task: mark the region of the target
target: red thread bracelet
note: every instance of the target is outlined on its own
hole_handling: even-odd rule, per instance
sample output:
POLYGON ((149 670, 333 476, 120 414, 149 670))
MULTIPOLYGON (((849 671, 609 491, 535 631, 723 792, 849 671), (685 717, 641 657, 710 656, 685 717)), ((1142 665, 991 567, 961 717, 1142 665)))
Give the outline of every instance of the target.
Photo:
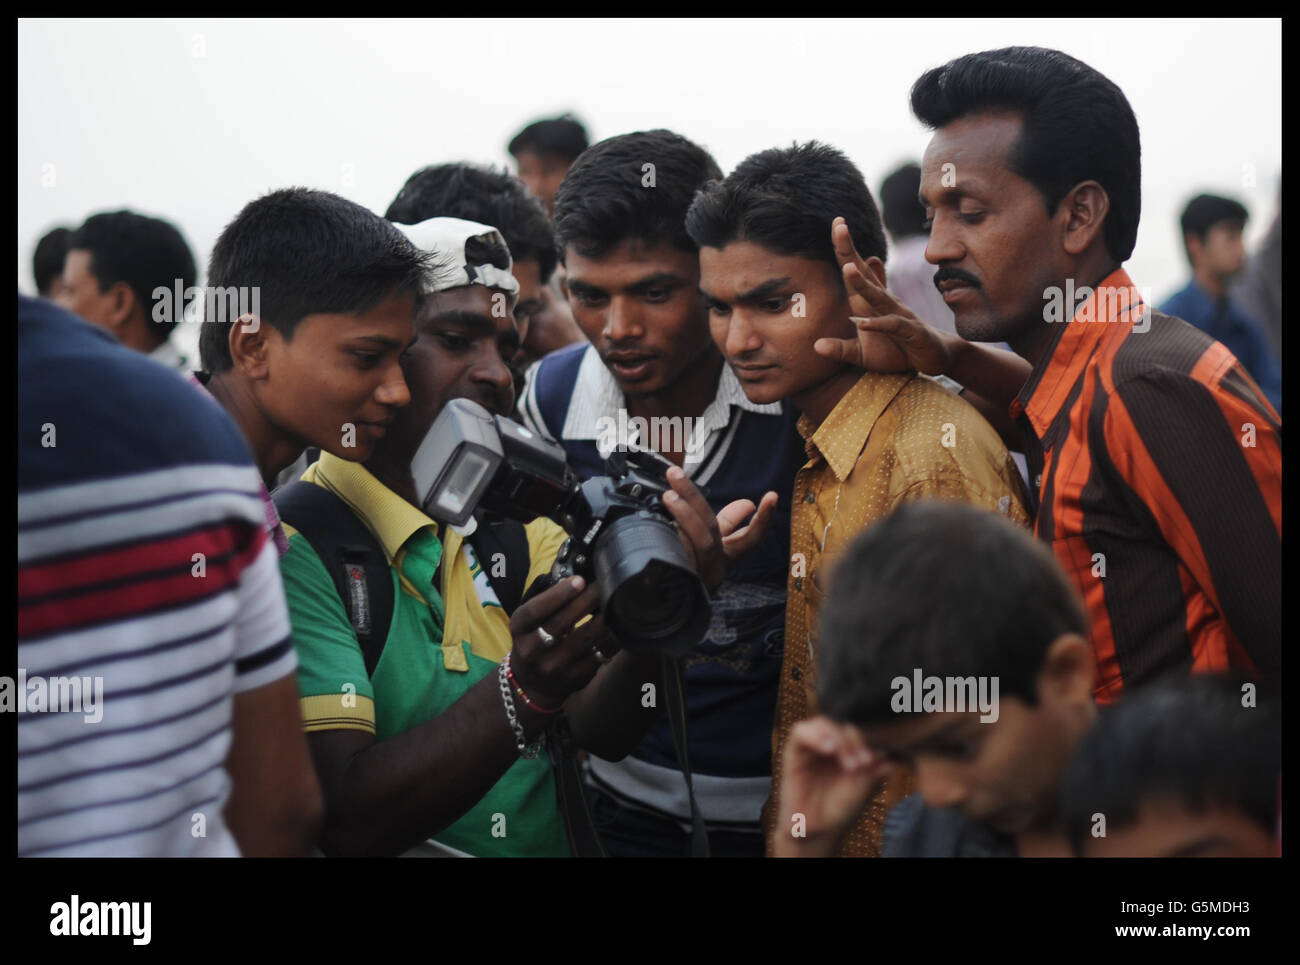
POLYGON ((517 694, 530 709, 542 715, 551 715, 562 711, 562 707, 549 708, 530 698, 518 683, 513 673, 513 669, 510 665, 508 654, 506 660, 507 678, 517 694))

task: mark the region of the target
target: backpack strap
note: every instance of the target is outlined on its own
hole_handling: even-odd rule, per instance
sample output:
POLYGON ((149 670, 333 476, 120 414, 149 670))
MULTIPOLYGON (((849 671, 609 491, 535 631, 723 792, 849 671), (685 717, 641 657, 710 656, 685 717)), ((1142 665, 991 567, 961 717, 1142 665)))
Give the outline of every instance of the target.
POLYGON ((392 569, 378 540, 342 499, 319 485, 297 480, 276 490, 272 497, 281 518, 305 537, 325 566, 345 607, 361 648, 367 673, 372 675, 386 643, 395 601, 392 569))

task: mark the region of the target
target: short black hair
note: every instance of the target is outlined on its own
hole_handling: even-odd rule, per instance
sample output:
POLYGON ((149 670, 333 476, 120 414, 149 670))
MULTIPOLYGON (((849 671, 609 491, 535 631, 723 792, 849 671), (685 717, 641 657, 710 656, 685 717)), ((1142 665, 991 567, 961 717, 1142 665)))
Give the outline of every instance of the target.
POLYGON ((496 227, 504 238, 514 261, 535 260, 539 262, 541 283, 548 282, 556 267, 558 258, 551 224, 544 208, 528 191, 523 182, 503 171, 467 163, 446 163, 422 168, 410 176, 388 208, 385 218, 398 224, 413 225, 435 217, 454 217, 496 227))
POLYGON ((178 229, 168 221, 124 210, 96 214, 88 218, 68 239, 68 251, 84 250, 90 253, 89 269, 96 279, 101 293, 124 281, 133 291, 160 343, 166 340, 172 329, 183 317, 179 306, 160 321, 153 318, 154 291, 160 287, 172 293, 179 279, 183 289, 197 285, 197 268, 192 252, 178 229))
POLYGON ((1107 832, 1135 823, 1142 802, 1164 798, 1177 801, 1194 813, 1213 807, 1238 808, 1268 832, 1275 828, 1281 745, 1281 714, 1276 700, 1260 697, 1244 706, 1243 680, 1234 675, 1197 675, 1154 682, 1100 711, 1096 724, 1077 746, 1060 784, 1061 812, 1069 838, 1078 854, 1091 834, 1094 813, 1104 815, 1107 832))
POLYGON ((67 227, 60 226, 53 229, 44 235, 37 243, 33 257, 33 273, 38 293, 42 296, 47 296, 54 282, 62 273, 72 231, 67 227))
POLYGON ((922 123, 933 129, 970 115, 987 111, 1011 111, 1022 116, 1022 132, 1010 159, 1011 169, 1040 190, 1050 216, 1067 192, 1082 181, 1094 180, 1106 190, 1111 205, 1104 224, 1104 238, 1108 253, 1120 263, 1130 258, 1136 241, 1141 205, 1140 137, 1136 118, 1122 90, 1100 72, 1061 51, 1037 47, 1012 47, 966 55, 924 73, 911 88, 911 110, 922 123))
POLYGON ((537 120, 527 125, 510 140, 508 147, 509 153, 517 159, 521 153, 529 152, 542 157, 558 157, 570 163, 586 150, 589 142, 585 127, 568 112, 556 118, 537 120))
POLYGON ((722 178, 721 171, 713 157, 702 147, 673 132, 659 129, 614 136, 592 146, 569 168, 554 198, 554 223, 562 260, 568 244, 586 257, 600 257, 624 241, 634 239, 648 245, 667 243, 692 254, 699 250, 685 229, 686 213, 697 190, 711 180, 722 178))
MULTIPOLYGON (((210 289, 259 290, 260 317, 288 339, 303 316, 320 313, 364 313, 388 297, 409 293, 419 297, 429 257, 416 248, 394 225, 358 204, 328 192, 303 188, 289 188, 270 193, 246 205, 221 233, 212 251, 208 274, 210 289)), ((203 369, 214 373, 230 369, 229 328, 237 318, 205 319, 199 336, 203 369)))
POLYGON ((1220 223, 1227 223, 1235 225, 1243 225, 1249 220, 1249 213, 1245 206, 1234 199, 1216 195, 1202 193, 1192 198, 1185 207, 1180 217, 1180 225, 1184 238, 1190 235, 1203 241, 1211 228, 1220 223))
POLYGON ((772 251, 826 262, 838 274, 840 269, 831 240, 830 229, 835 217, 845 217, 856 249, 863 258, 886 258, 887 246, 879 211, 861 172, 842 151, 817 141, 765 150, 746 158, 725 180, 708 184, 697 196, 686 217, 687 232, 699 247, 721 248, 734 241, 750 241, 772 251))
POLYGON ((927 675, 999 678, 1000 693, 1037 705, 1037 679, 1050 644, 1064 634, 1087 634, 1087 619, 1079 596, 1049 549, 1029 532, 994 512, 966 504, 942 501, 908 503, 855 537, 833 570, 829 590, 820 612, 821 627, 818 660, 819 702, 823 712, 836 719, 861 725, 879 724, 898 719, 891 707, 894 677, 910 678, 918 667, 927 675))
POLYGON ((922 173, 919 164, 912 162, 899 167, 885 178, 880 188, 880 203, 884 225, 895 241, 915 236, 928 234, 925 211, 918 198, 922 173))

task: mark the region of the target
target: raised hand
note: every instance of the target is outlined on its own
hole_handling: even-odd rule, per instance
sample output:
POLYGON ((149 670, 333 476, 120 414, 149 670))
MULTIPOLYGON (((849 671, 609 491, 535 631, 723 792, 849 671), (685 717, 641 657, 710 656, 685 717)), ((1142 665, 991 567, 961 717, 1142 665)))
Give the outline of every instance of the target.
POLYGON ((944 374, 951 363, 950 353, 941 333, 929 326, 887 291, 878 272, 883 269, 861 258, 854 245, 847 224, 843 218, 836 218, 832 224, 832 243, 843 274, 852 320, 857 328, 857 338, 821 338, 814 345, 814 350, 825 357, 872 371, 886 373, 916 370, 932 375, 944 374))
POLYGON ((888 759, 870 751, 856 727, 819 716, 798 723, 790 733, 783 755, 783 774, 774 835, 774 854, 779 857, 832 855, 892 766, 888 759))

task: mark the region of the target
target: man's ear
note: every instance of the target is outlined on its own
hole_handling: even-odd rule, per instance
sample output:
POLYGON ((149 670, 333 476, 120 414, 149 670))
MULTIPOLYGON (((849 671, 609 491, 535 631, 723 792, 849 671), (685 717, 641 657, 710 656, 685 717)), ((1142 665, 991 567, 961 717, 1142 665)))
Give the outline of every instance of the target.
POLYGON ((1066 633, 1055 639, 1049 646, 1038 676, 1038 689, 1040 698, 1051 698, 1053 702, 1067 704, 1092 703, 1095 678, 1095 656, 1090 643, 1082 636, 1076 633, 1066 633))
POLYGON ((264 324, 258 316, 244 315, 231 324, 228 336, 230 353, 234 369, 253 381, 265 379, 269 373, 268 359, 272 340, 279 339, 279 333, 271 326, 264 324))
POLYGON ((887 287, 886 280, 886 271, 884 263, 878 256, 871 256, 865 260, 865 266, 870 273, 873 280, 882 287, 887 287))
POLYGON ((1102 235, 1104 221, 1109 211, 1109 198, 1104 188, 1097 181, 1084 181, 1072 188, 1061 201, 1057 211, 1064 214, 1064 230, 1063 245, 1069 255, 1078 256, 1087 251, 1102 235))
POLYGON ((122 339, 126 327, 135 314, 138 303, 134 290, 124 280, 113 284, 105 295, 107 310, 105 316, 113 333, 122 339))

